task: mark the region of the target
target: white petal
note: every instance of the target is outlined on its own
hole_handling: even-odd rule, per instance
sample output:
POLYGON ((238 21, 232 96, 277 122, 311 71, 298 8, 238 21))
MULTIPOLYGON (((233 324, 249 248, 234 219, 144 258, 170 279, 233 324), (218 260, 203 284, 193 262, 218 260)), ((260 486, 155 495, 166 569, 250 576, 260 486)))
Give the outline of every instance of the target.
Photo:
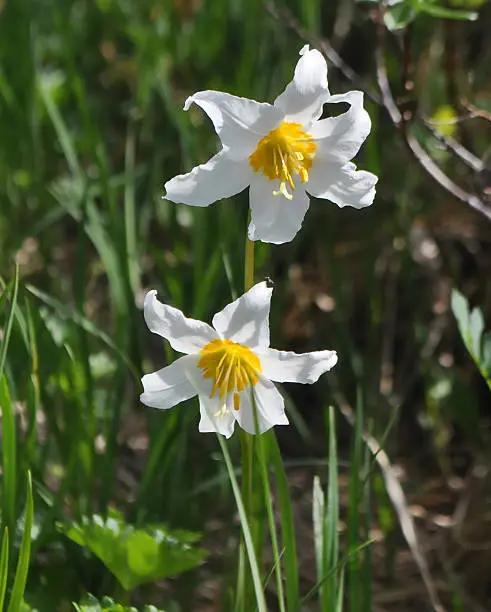
POLYGON ((214 125, 216 131, 224 146, 230 148, 230 155, 235 159, 246 159, 255 149, 259 140, 277 126, 283 116, 281 112, 271 105, 217 91, 201 91, 188 98, 183 109, 187 110, 193 102, 201 107, 210 118, 214 125))
POLYGON ((371 205, 375 196, 375 186, 379 178, 368 171, 356 171, 356 165, 350 162, 342 166, 314 162, 313 166, 309 172, 308 192, 313 196, 330 200, 340 207, 349 206, 357 208, 363 208, 371 205))
POLYGON ((309 198, 305 190, 308 185, 298 181, 295 189, 292 193, 293 199, 289 200, 282 195, 274 195, 273 191, 278 191, 279 184, 266 178, 262 174, 256 173, 251 180, 250 194, 251 221, 248 233, 250 240, 258 240, 275 244, 281 244, 292 240, 300 229, 309 204, 309 198))
POLYGON ((280 351, 270 348, 257 354, 261 362, 262 372, 265 377, 277 382, 293 382, 306 384, 310 384, 317 381, 320 375, 334 367, 338 360, 336 352, 328 350, 299 354, 287 351, 280 351))
POLYGON ((167 339, 175 350, 184 353, 197 353, 208 343, 214 339, 218 338, 218 334, 207 324, 194 319, 186 318, 181 311, 173 307, 160 303, 156 296, 157 292, 154 289, 146 294, 144 304, 144 315, 147 325, 152 332, 162 336, 167 339))
POLYGON ((259 282, 244 294, 215 315, 212 321, 214 328, 225 338, 252 348, 259 347, 268 347, 270 342, 269 323, 270 302, 273 289, 267 286, 266 282, 259 282))
POLYGON ((222 415, 217 416, 217 412, 219 411, 219 401, 217 397, 211 398, 199 395, 200 413, 201 416, 199 426, 199 431, 203 433, 216 432, 228 438, 233 434, 235 424, 235 420, 231 411, 228 412, 222 415))
POLYGON ((168 409, 196 395, 196 391, 187 377, 183 366, 186 361, 195 358, 194 356, 185 356, 176 360, 170 365, 150 374, 143 376, 142 383, 144 391, 140 396, 141 402, 150 407, 161 409, 168 409))
POLYGON ((228 149, 223 149, 206 163, 195 167, 191 172, 174 177, 165 184, 166 193, 164 197, 168 200, 177 203, 182 203, 193 206, 205 207, 221 199, 230 197, 240 192, 248 186, 253 171, 249 164, 244 161, 236 161, 230 158, 228 149))
POLYGON ((289 423, 284 410, 284 399, 274 384, 264 376, 260 376, 258 383, 253 388, 257 414, 257 425, 255 421, 252 394, 249 389, 241 393, 241 399, 239 411, 234 411, 234 415, 241 428, 251 434, 261 434, 276 425, 285 425, 289 423))
POLYGON ((316 50, 309 50, 308 46, 301 49, 301 57, 296 66, 293 79, 276 99, 274 105, 286 115, 285 121, 297 122, 303 125, 309 124, 313 120, 318 119, 322 113, 322 108, 329 96, 327 77, 327 64, 322 54, 316 50))
POLYGON ((334 160, 343 164, 352 159, 358 152, 369 133, 371 128, 371 120, 367 112, 363 107, 363 93, 359 91, 352 91, 345 94, 331 96, 328 100, 329 103, 347 102, 351 105, 349 110, 339 116, 324 119, 314 122, 310 127, 309 131, 316 141, 317 146, 316 157, 334 160))

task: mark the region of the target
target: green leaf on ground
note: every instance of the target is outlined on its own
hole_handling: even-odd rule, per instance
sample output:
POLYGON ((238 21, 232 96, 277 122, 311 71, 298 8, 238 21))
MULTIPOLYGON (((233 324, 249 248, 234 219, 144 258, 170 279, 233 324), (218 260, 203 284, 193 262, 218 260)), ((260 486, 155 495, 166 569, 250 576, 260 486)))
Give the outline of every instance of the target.
POLYGON ((173 575, 177 575, 201 565, 206 556, 205 551, 192 545, 199 539, 199 534, 182 531, 170 531, 161 525, 149 525, 143 528, 137 528, 126 523, 119 512, 111 511, 107 519, 97 515, 82 518, 82 523, 58 524, 58 529, 74 542, 91 550, 115 576, 125 590, 130 591, 139 585, 155 581, 173 575))
POLYGON ((476 364, 481 374, 485 379, 491 389, 491 332, 484 333, 484 319, 481 310, 477 307, 470 311, 467 299, 457 290, 453 289, 452 294, 451 305, 453 313, 457 321, 460 334, 468 350, 476 364))
MULTIPOLYGON (((130 607, 119 604, 109 597, 103 597, 100 601, 92 595, 88 595, 78 604, 73 604, 76 611, 79 612, 140 612, 134 607, 130 607)), ((142 607, 141 612, 165 612, 163 609, 159 609, 152 605, 142 607)))

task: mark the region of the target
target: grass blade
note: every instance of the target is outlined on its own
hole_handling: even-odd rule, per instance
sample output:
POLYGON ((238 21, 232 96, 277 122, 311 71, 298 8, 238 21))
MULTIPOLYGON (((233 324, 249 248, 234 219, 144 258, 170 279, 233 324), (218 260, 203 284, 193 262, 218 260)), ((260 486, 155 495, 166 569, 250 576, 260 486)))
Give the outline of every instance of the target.
POLYGON ((33 522, 33 516, 34 514, 33 505, 32 484, 30 470, 27 474, 25 515, 23 533, 20 548, 19 556, 8 612, 19 612, 23 601, 30 561, 31 537, 33 522))
POLYGON ((338 538, 339 516, 338 475, 336 431, 336 424, 333 406, 331 406, 328 413, 329 435, 329 449, 328 453, 329 459, 326 512, 324 520, 324 535, 325 539, 324 552, 324 573, 332 572, 330 578, 322 589, 320 594, 321 604, 321 610, 326 611, 334 609, 337 598, 338 577, 336 572, 332 571, 338 564, 339 545, 338 538))
POLYGON ((286 601, 289 612, 293 612, 300 609, 299 604, 299 591, 298 570, 294 521, 292 506, 291 501, 291 497, 281 454, 274 432, 272 430, 263 435, 268 441, 268 449, 274 469, 278 496, 278 504, 281 509, 280 515, 281 519, 282 542, 284 551, 282 556, 285 575, 286 601))
POLYGON ((267 464, 266 455, 264 445, 264 436, 258 436, 257 443, 257 447, 259 460, 259 464, 264 493, 264 497, 272 546, 274 563, 274 570, 277 586, 278 596, 279 612, 286 612, 283 584, 281 568, 281 558, 282 554, 279 549, 272 501, 273 497, 270 485, 267 464))
POLYGON ((17 489, 17 446, 15 420, 14 413, 9 390, 6 379, 3 375, 0 379, 0 403, 2 415, 3 439, 2 457, 3 465, 2 510, 3 523, 8 527, 11 533, 15 533, 15 512, 17 489))
POLYGON ((8 569, 9 551, 9 542, 8 529, 9 528, 5 527, 2 541, 2 545, 0 561, 0 610, 3 610, 4 603, 7 586, 8 569))
POLYGON ((218 433, 217 438, 223 455, 231 484, 239 515, 245 544, 251 571, 258 612, 267 612, 267 609, 263 590, 261 577, 255 554, 253 541, 241 495, 240 490, 227 446, 218 433))
POLYGON ((3 375, 7 350, 9 343, 14 317, 17 301, 19 277, 19 272, 18 265, 16 265, 13 283, 11 305, 5 329, 2 343, 0 346, 0 379, 3 375))

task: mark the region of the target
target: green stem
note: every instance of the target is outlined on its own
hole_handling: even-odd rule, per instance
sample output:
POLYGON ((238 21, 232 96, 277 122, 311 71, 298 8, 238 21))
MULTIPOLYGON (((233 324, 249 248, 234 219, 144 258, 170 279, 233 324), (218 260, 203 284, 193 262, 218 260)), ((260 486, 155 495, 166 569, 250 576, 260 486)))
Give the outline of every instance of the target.
MULTIPOLYGON (((254 523, 253 516, 254 512, 253 503, 253 461, 255 449, 254 446, 254 437, 240 428, 241 457, 242 467, 242 496, 245 513, 252 537, 254 543, 254 523)), ((244 291, 247 292, 254 284, 254 242, 249 240, 246 235, 245 249, 244 272, 244 291)), ((251 591, 247 574, 242 576, 240 581, 244 588, 244 596, 242 599, 243 610, 248 610, 250 605, 250 599, 251 591)), ((245 563, 240 565, 239 572, 241 573, 246 571, 245 563)), ((246 545, 243 539, 242 548, 246 545)))
POLYGON ((249 240, 249 238, 246 238, 245 249, 244 281, 244 290, 247 291, 254 285, 254 241, 249 240))
MULTIPOLYGON (((242 465, 242 493, 249 522, 251 524, 251 509, 253 470, 254 442, 254 437, 241 429, 240 431, 241 439, 242 465)), ((244 289, 246 293, 254 284, 254 242, 250 240, 246 237, 245 250, 244 277, 244 289)))

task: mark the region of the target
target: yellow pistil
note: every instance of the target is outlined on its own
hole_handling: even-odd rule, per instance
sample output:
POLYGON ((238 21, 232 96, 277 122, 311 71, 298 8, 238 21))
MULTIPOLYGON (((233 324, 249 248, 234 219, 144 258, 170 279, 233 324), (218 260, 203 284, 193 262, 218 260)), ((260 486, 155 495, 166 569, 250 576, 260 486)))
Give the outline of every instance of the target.
POLYGON ((240 410, 240 393, 248 386, 253 386, 258 382, 261 365, 259 358, 247 347, 229 340, 216 339, 208 343, 200 352, 201 356, 197 365, 202 371, 205 379, 213 379, 213 386, 210 398, 214 397, 217 392, 220 399, 220 408, 214 416, 220 417, 227 414, 227 398, 229 393, 233 393, 233 402, 234 410, 240 410))
POLYGON ((250 164, 256 173, 260 171, 271 180, 280 181, 279 190, 273 191, 274 195, 282 195, 291 200, 293 196, 288 191, 287 184, 294 191, 294 175, 298 174, 303 184, 308 182, 308 171, 312 166, 312 162, 317 146, 312 136, 302 129, 302 125, 297 123, 284 122, 260 140, 256 149, 249 157, 250 164))

